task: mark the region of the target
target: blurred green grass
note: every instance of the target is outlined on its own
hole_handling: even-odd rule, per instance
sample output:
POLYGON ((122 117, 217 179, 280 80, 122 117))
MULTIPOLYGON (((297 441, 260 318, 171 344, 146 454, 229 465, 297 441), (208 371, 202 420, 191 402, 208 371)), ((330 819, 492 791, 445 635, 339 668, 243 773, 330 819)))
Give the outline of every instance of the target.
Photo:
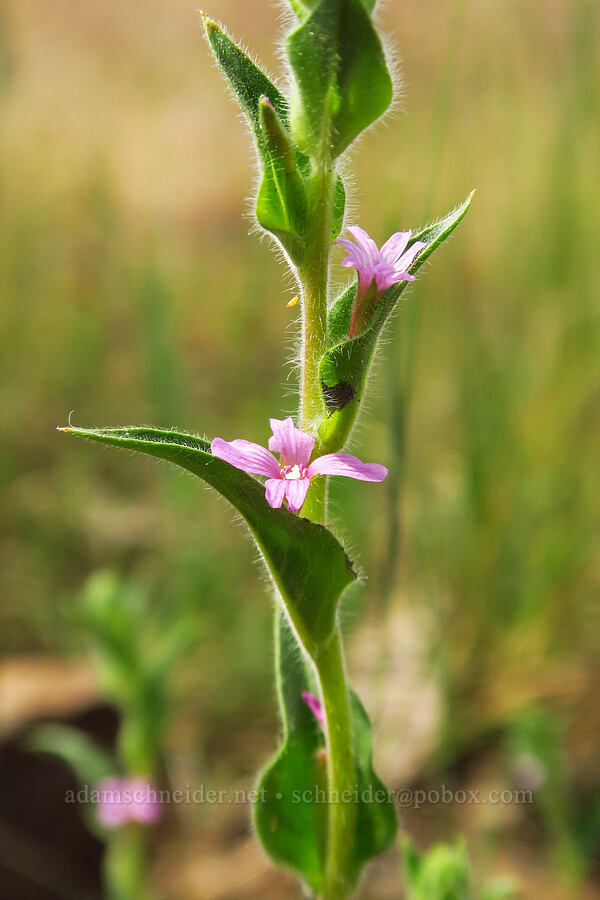
MULTIPOLYGON (((207 762, 250 774, 273 744, 274 708, 270 676, 270 608, 254 551, 225 506, 169 469, 91 447, 74 446, 53 431, 70 413, 83 426, 142 422, 264 442, 268 417, 294 411, 293 312, 285 307, 294 287, 276 260, 240 217, 252 180, 248 141, 206 52, 192 6, 185 3, 76 4, 64 0, 43 9, 30 2, 7 5, 0 28, 0 293, 2 306, 0 407, 3 495, 0 526, 3 653, 77 651, 79 637, 72 623, 73 599, 89 572, 107 564, 150 587, 157 602, 201 615, 204 653, 184 681, 190 720, 199 717, 207 762), (230 746, 230 731, 254 736, 245 749, 230 746)), ((402 361, 384 363, 401 345, 383 347, 370 399, 353 444, 366 457, 402 467, 401 544, 387 612, 382 611, 381 582, 389 524, 385 492, 342 483, 333 486, 333 514, 371 580, 348 601, 348 627, 425 605, 434 624, 429 652, 443 699, 438 749, 426 766, 446 771, 484 742, 512 733, 520 717, 543 706, 560 722, 568 764, 559 789, 570 799, 598 788, 599 588, 600 329, 599 199, 600 15, 591 0, 500 4, 466 3, 455 52, 451 43, 461 5, 410 2, 385 7, 381 18, 400 46, 406 81, 399 113, 363 139, 355 154, 354 216, 378 238, 444 213, 477 186, 474 208, 400 312, 393 327, 405 340, 411 303, 418 302, 414 376, 405 449, 397 445, 390 413, 390 378, 403 380, 402 361), (436 103, 446 93, 442 132, 436 126, 436 103)), ((210 9, 277 71, 273 42, 279 30, 278 14, 259 21, 242 3, 230 0, 210 9)))

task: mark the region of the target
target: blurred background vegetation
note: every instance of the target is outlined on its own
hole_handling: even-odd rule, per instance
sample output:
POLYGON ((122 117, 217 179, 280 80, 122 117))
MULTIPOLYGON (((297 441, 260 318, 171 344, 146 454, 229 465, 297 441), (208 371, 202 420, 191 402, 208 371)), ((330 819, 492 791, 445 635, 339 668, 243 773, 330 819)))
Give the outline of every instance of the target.
MULTIPOLYGON (((353 156, 353 213, 376 238, 441 216, 477 187, 470 215, 404 302, 382 348, 370 399, 352 444, 365 458, 385 462, 395 474, 380 490, 345 482, 332 485, 334 516, 369 579, 346 598, 350 671, 375 720, 380 774, 394 788, 535 789, 532 804, 432 804, 401 810, 403 825, 420 848, 465 834, 477 880, 498 872, 512 877, 522 898, 600 897, 600 591, 600 263, 600 11, 595 0, 533 0, 517 5, 493 0, 404 0, 383 5, 381 20, 398 48, 405 78, 396 115, 364 137, 353 156)), ((274 748, 277 725, 271 674, 271 600, 253 548, 224 503, 168 467, 70 441, 53 430, 70 414, 81 425, 146 423, 265 443, 268 417, 294 412, 296 310, 285 306, 295 291, 281 264, 240 215, 253 186, 250 142, 205 47, 193 4, 181 0, 9 2, 0 11, 0 303, 1 602, 0 730, 7 747, 41 719, 80 717, 101 700, 87 671, 86 643, 75 611, 87 577, 102 566, 147 593, 157 608, 198 622, 198 645, 179 668, 164 773, 171 786, 252 787, 255 772, 274 748)), ((247 807, 196 806, 174 809, 157 846, 157 881, 165 898, 293 897, 293 883, 270 866, 251 839, 247 807)), ((6 897, 70 897, 68 863, 50 886, 33 870, 59 851, 25 808, 36 804, 30 768, 16 769, 0 813, 0 873, 26 869, 6 897)), ((267 1, 217 0, 208 10, 277 74, 281 10, 267 1)), ((395 851, 372 867, 360 895, 370 899, 402 896, 399 854, 395 851)), ((61 809, 45 808, 48 830, 61 809)))

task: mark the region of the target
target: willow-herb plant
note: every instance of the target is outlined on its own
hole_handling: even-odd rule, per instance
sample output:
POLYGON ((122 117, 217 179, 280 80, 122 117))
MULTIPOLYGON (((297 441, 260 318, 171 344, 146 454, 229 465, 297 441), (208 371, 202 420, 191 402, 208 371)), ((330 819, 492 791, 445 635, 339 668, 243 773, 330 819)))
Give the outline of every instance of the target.
POLYGON ((194 473, 224 496, 244 518, 258 546, 274 586, 276 598, 276 677, 283 724, 282 747, 261 774, 253 821, 261 843, 276 863, 296 872, 315 897, 338 900, 351 894, 367 861, 391 845, 397 829, 395 807, 373 769, 371 727, 365 710, 347 682, 338 619, 340 596, 356 577, 353 566, 333 532, 327 526, 327 476, 338 475, 381 482, 388 470, 343 453, 359 411, 378 338, 402 294, 418 270, 465 216, 471 197, 435 225, 394 234, 380 247, 358 226, 347 228, 351 238, 337 241, 349 252, 342 265, 357 269, 357 278, 334 300, 330 295, 330 252, 344 225, 345 193, 339 161, 360 134, 384 114, 392 102, 394 90, 383 44, 373 21, 374 0, 289 0, 294 21, 283 42, 289 73, 287 92, 275 85, 218 23, 202 15, 210 50, 251 126, 262 177, 255 202, 256 221, 282 250, 299 287, 302 314, 298 421, 271 419, 269 450, 245 440, 204 440, 188 434, 145 427, 86 429, 67 426, 63 431, 168 460, 194 473))
POLYGON ((103 862, 103 896, 108 900, 150 900, 154 896, 149 875, 154 826, 160 821, 163 810, 159 784, 173 698, 169 677, 180 658, 194 642, 195 621, 185 614, 169 622, 164 611, 153 606, 141 586, 121 581, 113 572, 99 571, 90 576, 81 594, 78 620, 89 638, 100 692, 118 711, 120 720, 115 748, 110 750, 75 727, 61 724, 41 724, 28 736, 29 749, 57 756, 71 769, 79 785, 79 790, 66 793, 66 802, 78 802, 87 826, 106 846, 103 862))

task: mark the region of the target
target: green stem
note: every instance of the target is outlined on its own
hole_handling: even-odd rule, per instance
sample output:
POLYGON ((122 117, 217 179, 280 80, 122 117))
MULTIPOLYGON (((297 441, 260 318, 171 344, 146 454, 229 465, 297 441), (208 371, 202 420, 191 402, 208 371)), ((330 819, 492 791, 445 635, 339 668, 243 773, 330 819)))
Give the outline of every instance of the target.
POLYGON ((149 833, 144 825, 131 824, 117 831, 107 845, 104 863, 104 874, 107 897, 111 900, 149 900, 152 895, 147 885, 148 847, 149 833))
MULTIPOLYGON (((325 865, 322 900, 343 900, 347 895, 348 871, 353 849, 355 810, 353 800, 356 779, 355 775, 349 700, 339 627, 325 644, 313 649, 311 655, 316 668, 325 712, 328 745, 327 762, 328 794, 325 865)), ((302 287, 303 313, 299 425, 301 429, 315 433, 326 413, 319 376, 319 363, 327 347, 327 310, 331 225, 335 171, 327 152, 318 160, 313 161, 314 168, 310 188, 310 225, 308 237, 308 254, 298 272, 302 287)), ((327 514, 327 477, 318 477, 311 486, 301 514, 316 522, 325 523, 327 514)))
POLYGON ((349 864, 353 850, 355 813, 354 794, 356 784, 349 701, 339 628, 336 629, 329 642, 321 648, 315 662, 324 706, 327 729, 328 753, 328 814, 327 847, 322 900, 343 900, 347 895, 349 864))
POLYGON ((327 477, 323 476, 318 476, 313 479, 304 504, 300 514, 304 517, 321 524, 326 524, 327 508, 327 477))
POLYGON ((298 272, 302 286, 302 308, 303 312, 302 331, 300 429, 314 432, 325 412, 319 377, 319 363, 327 347, 327 300, 329 265, 330 236, 334 175, 333 168, 330 163, 325 162, 318 167, 312 177, 310 191, 312 211, 311 226, 308 237, 308 254, 298 272))
MULTIPOLYGON (((343 900, 347 895, 348 871, 353 850, 355 813, 354 794, 356 780, 354 760, 349 698, 339 624, 327 642, 311 653, 316 670, 325 713, 327 737, 327 812, 325 866, 323 887, 321 895, 322 900, 343 900)), ((302 513, 312 520, 323 523, 326 519, 327 501, 327 479, 323 477, 315 480, 311 486, 302 513)))

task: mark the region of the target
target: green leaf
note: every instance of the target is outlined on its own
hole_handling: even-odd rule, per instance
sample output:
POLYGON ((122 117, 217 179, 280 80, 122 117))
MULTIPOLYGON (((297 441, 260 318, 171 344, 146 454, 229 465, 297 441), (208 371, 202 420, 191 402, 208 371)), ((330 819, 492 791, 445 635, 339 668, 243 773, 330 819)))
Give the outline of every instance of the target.
MULTIPOLYGON (((305 237, 307 226, 307 186, 311 170, 309 157, 294 145, 291 135, 287 100, 270 80, 219 25, 205 15, 203 19, 208 41, 216 61, 245 115, 252 130, 262 170, 262 178, 256 200, 255 210, 258 223, 278 239, 294 263, 299 264, 306 250, 305 237)), ((335 188, 335 205, 332 227, 332 241, 339 233, 342 226, 345 202, 345 193, 342 181, 338 175, 335 188)))
POLYGON ((262 97, 268 97, 281 120, 287 125, 288 121, 287 101, 275 85, 232 39, 224 29, 203 13, 203 21, 208 41, 217 63, 246 116, 259 146, 264 143, 260 120, 260 101, 262 97))
POLYGON ((318 0, 313 0, 312 4, 308 0, 289 0, 290 6, 298 19, 302 20, 311 12, 311 8, 315 6, 318 0))
POLYGON ((394 800, 374 771, 372 763, 373 744, 371 723, 364 707, 356 694, 350 691, 352 725, 358 790, 361 799, 358 804, 354 853, 353 857, 354 873, 354 881, 357 881, 362 868, 369 859, 385 851, 393 843, 397 830, 397 816, 394 800))
POLYGON ((289 249, 293 260, 301 258, 304 247, 303 239, 305 234, 307 222, 307 196, 306 183, 297 166, 297 155, 288 130, 278 116, 268 97, 261 97, 259 104, 259 117, 266 150, 263 160, 264 175, 256 202, 256 216, 260 225, 279 237, 284 246, 291 241, 291 235, 300 238, 289 249))
MULTIPOLYGON (((291 7, 299 19, 303 19, 318 6, 320 0, 289 0, 291 7)), ((362 0, 363 5, 368 13, 371 14, 374 10, 377 0, 362 0)))
POLYGON ((294 76, 291 110, 292 131, 299 147, 311 156, 319 158, 330 151, 334 157, 342 153, 357 136, 385 112, 392 100, 393 88, 382 45, 369 14, 372 4, 354 0, 322 0, 317 4, 309 3, 310 13, 288 36, 286 42, 287 53, 294 76))
POLYGON ((308 690, 316 694, 314 678, 305 657, 298 649, 297 644, 284 616, 280 614, 276 620, 276 671, 283 730, 283 737, 281 747, 262 773, 258 785, 258 797, 254 807, 254 822, 256 831, 265 849, 276 864, 291 869, 300 875, 314 892, 318 892, 321 885, 326 824, 325 804, 316 804, 302 797, 312 798, 317 790, 326 791, 327 773, 318 754, 324 747, 324 738, 315 717, 301 697, 302 692, 308 690))
POLYGON ((471 900, 472 896, 469 885, 469 863, 464 841, 460 840, 454 845, 439 844, 421 855, 407 838, 403 846, 404 869, 407 885, 407 900, 471 900))
MULTIPOLYGON (((267 852, 277 864, 291 869, 300 875, 314 892, 318 894, 322 883, 327 821, 326 793, 327 789, 326 759, 323 755, 324 738, 315 718, 300 696, 303 691, 317 692, 311 667, 300 652, 284 617, 280 617, 276 636, 278 685, 284 735, 281 747, 262 774, 258 787, 258 797, 254 809, 256 831, 267 852)), ((357 804, 354 849, 351 859, 352 870, 348 877, 351 883, 356 882, 365 863, 389 847, 396 833, 397 821, 394 804, 372 767, 372 737, 369 719, 358 697, 351 691, 351 712, 356 771, 357 804)))
POLYGON ((207 38, 217 63, 246 116, 253 133, 263 174, 256 202, 256 214, 259 224, 275 236, 296 264, 302 259, 305 249, 303 238, 306 224, 306 193, 302 175, 308 172, 308 159, 302 159, 292 143, 289 130, 287 101, 271 81, 218 24, 206 16, 202 16, 207 38))
POLYGON ((126 770, 148 775, 155 772, 160 753, 160 745, 168 709, 168 671, 193 635, 185 618, 163 623, 154 622, 148 596, 139 586, 121 581, 112 572, 97 572, 89 578, 82 595, 82 618, 93 641, 96 670, 102 690, 121 709, 122 719, 118 744, 119 756, 126 770))
POLYGON ((417 848, 407 836, 402 840, 402 860, 405 880, 410 890, 417 886, 422 866, 422 857, 417 848))
POLYGON ((169 461, 191 472, 213 487, 233 505, 246 521, 257 543, 272 579, 282 597, 289 616, 309 651, 328 638, 334 628, 339 597, 355 577, 350 561, 334 535, 325 527, 309 521, 285 509, 271 509, 265 498, 263 485, 254 478, 211 454, 209 443, 197 437, 172 431, 138 427, 124 428, 88 429, 69 427, 64 431, 96 441, 143 453, 169 461))
MULTIPOLYGON (((328 333, 331 346, 320 361, 320 376, 324 399, 329 414, 319 430, 320 444, 329 451, 343 447, 353 426, 364 392, 367 377, 377 341, 386 320, 408 283, 404 282, 393 286, 385 292, 376 307, 368 328, 355 338, 348 339, 351 310, 358 286, 356 282, 347 288, 332 305, 328 314, 328 333)), ((410 268, 411 273, 415 273, 452 232, 467 212, 473 195, 472 193, 464 203, 435 224, 426 227, 414 235, 410 243, 419 240, 427 245, 410 268)))
POLYGON ((116 773, 118 768, 116 762, 109 753, 101 748, 83 733, 71 727, 54 724, 37 726, 28 736, 27 745, 32 751, 54 755, 70 767, 81 784, 95 787, 99 781, 116 773))
POLYGON ((103 691, 120 704, 124 697, 128 697, 136 680, 139 661, 138 641, 141 624, 144 620, 145 596, 133 586, 122 581, 116 573, 109 570, 98 570, 88 578, 81 594, 81 620, 93 641, 98 664, 100 681, 103 691))
POLYGON ((59 759, 72 770, 83 793, 81 798, 77 797, 80 812, 89 830, 101 839, 106 839, 107 831, 98 820, 96 806, 90 798, 100 782, 105 778, 121 774, 120 766, 110 753, 102 748, 86 735, 74 728, 64 725, 48 724, 37 726, 28 736, 27 745, 32 751, 52 755, 59 759))
POLYGON ((485 884, 482 890, 481 900, 516 900, 517 896, 517 889, 514 880, 508 876, 499 876, 492 879, 485 884))

